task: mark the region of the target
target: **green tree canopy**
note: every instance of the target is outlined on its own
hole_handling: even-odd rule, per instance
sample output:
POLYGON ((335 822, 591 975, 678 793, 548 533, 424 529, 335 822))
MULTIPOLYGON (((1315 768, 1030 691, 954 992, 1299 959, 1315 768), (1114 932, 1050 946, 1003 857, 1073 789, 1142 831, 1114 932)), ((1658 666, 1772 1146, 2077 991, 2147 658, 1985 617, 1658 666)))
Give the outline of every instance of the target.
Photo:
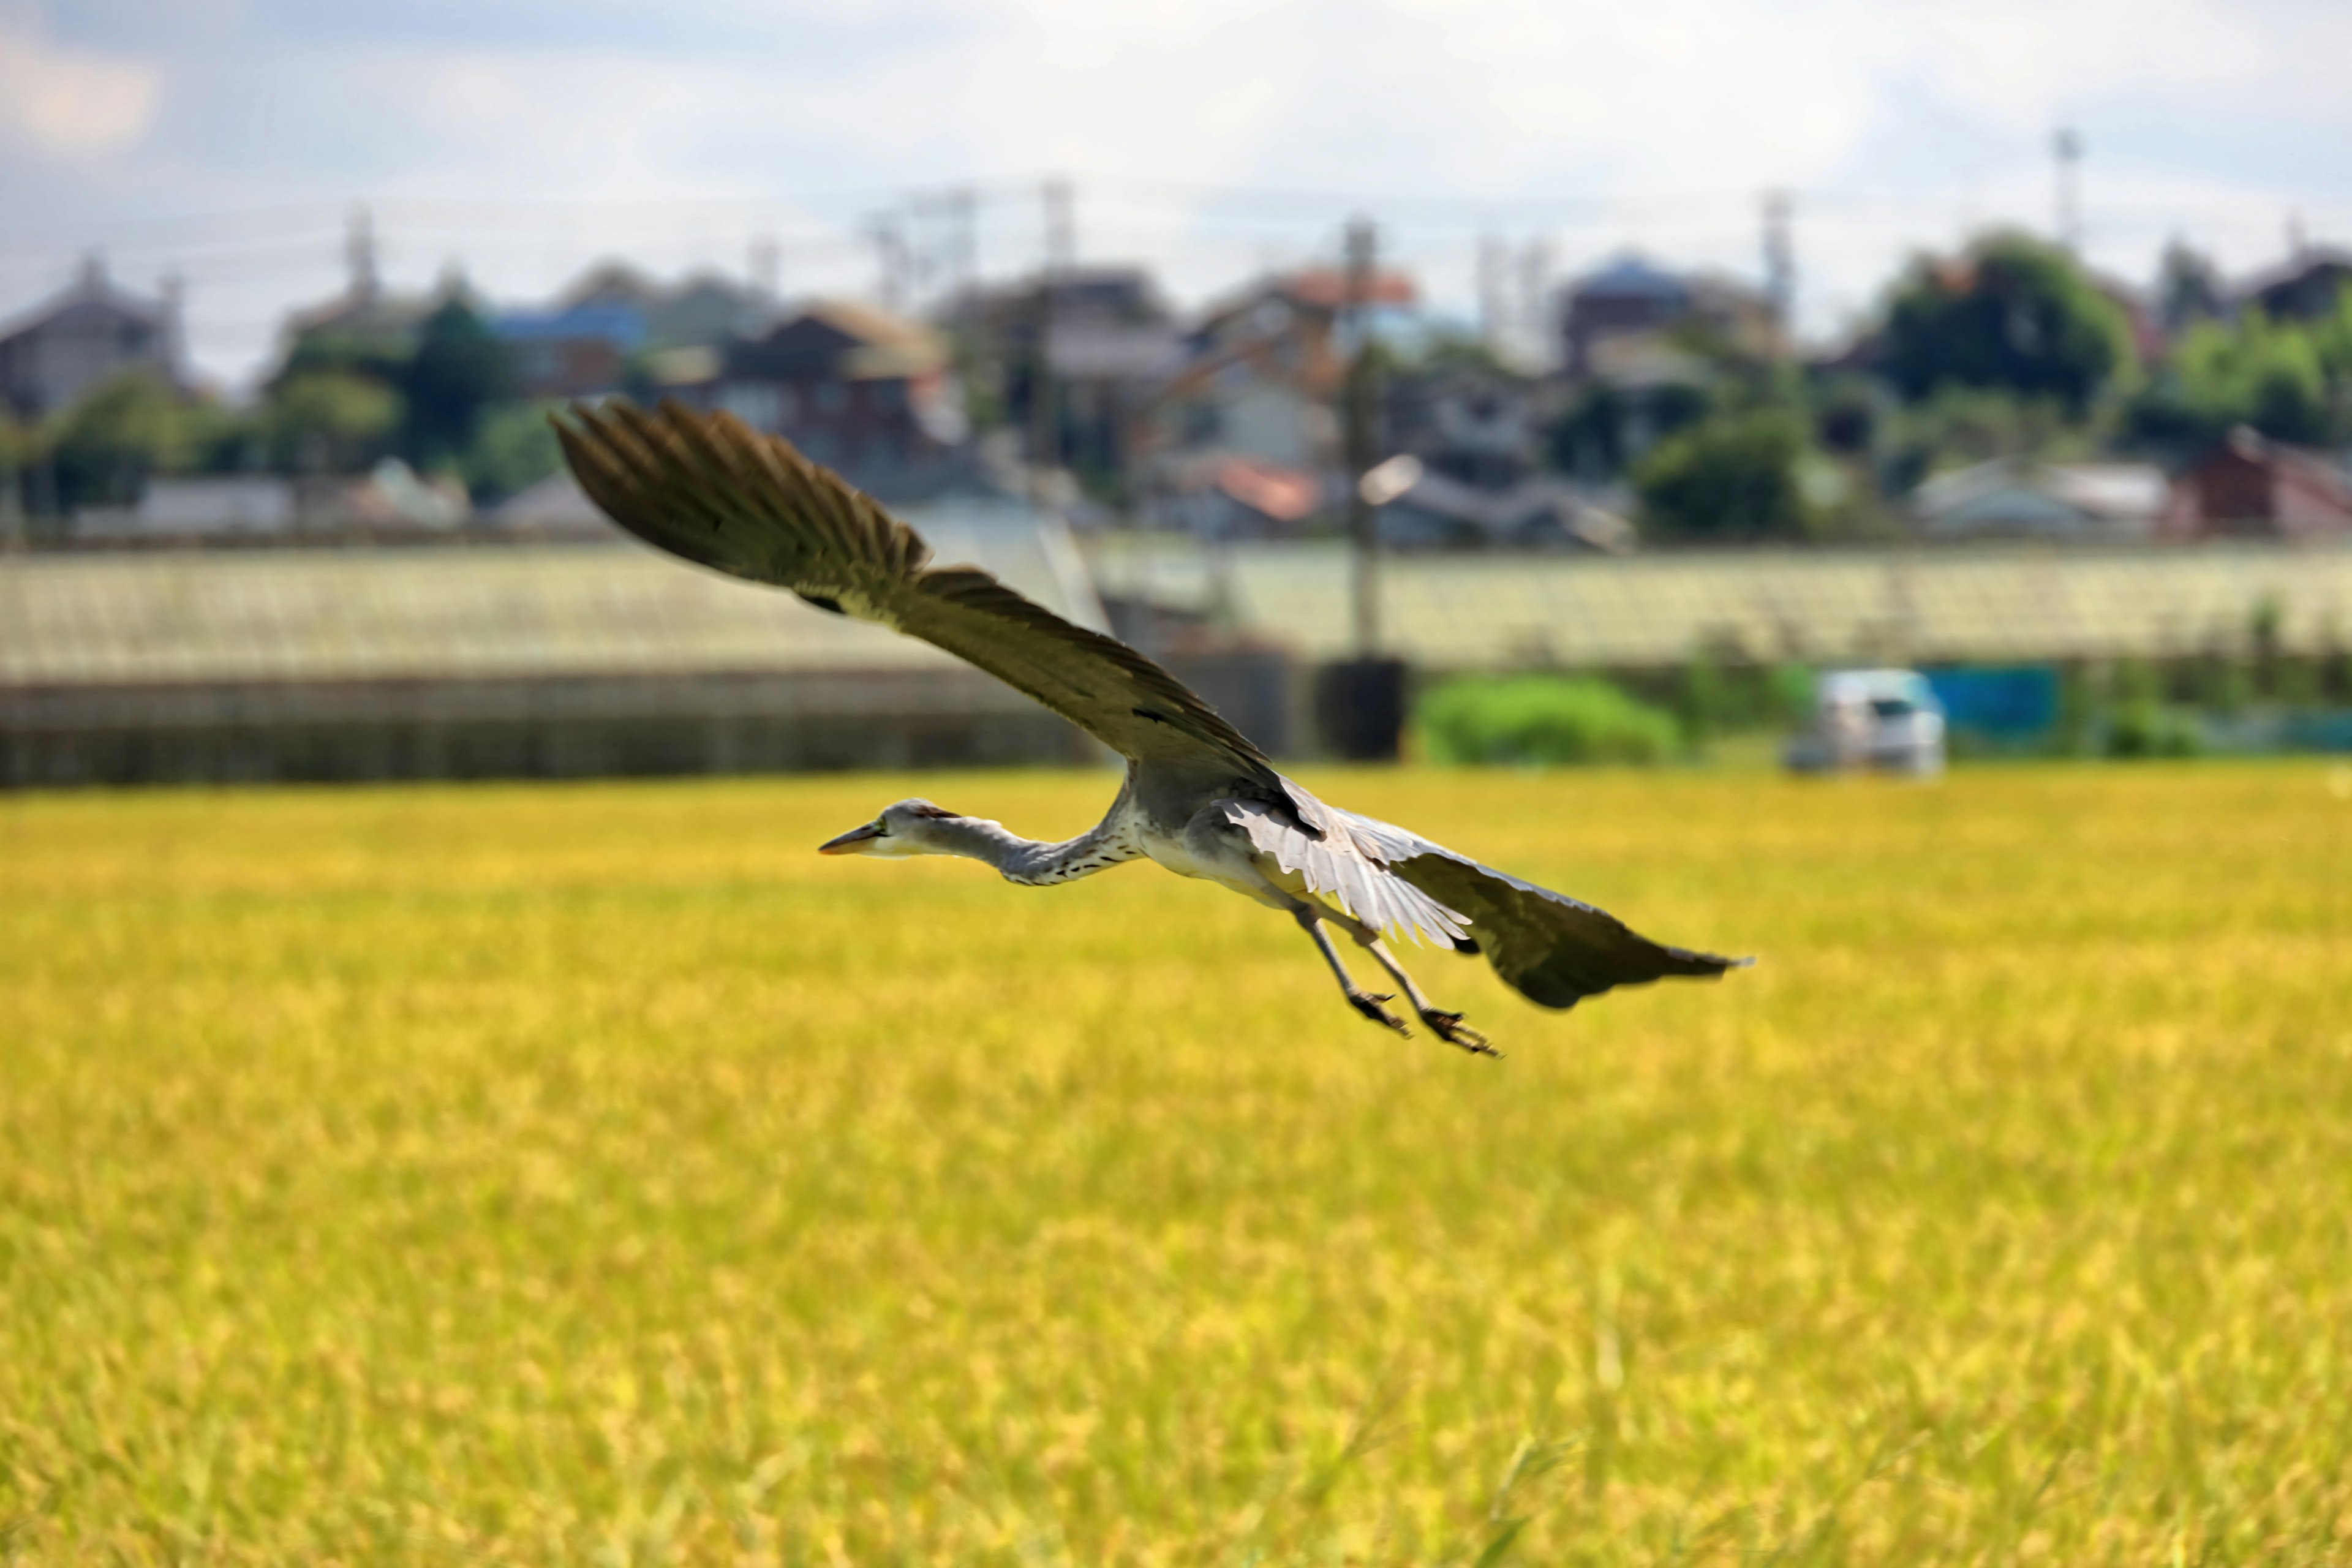
POLYGON ((2121 308, 2100 292, 2066 251, 2025 235, 2003 234, 1984 238, 1958 259, 1921 258, 1892 292, 1884 335, 1885 374, 1906 397, 1917 402, 1948 386, 2002 389, 2031 398, 2053 398, 2078 417, 2105 388, 2135 367, 2129 324, 2121 308))
POLYGON ((456 463, 471 447, 487 409, 509 394, 512 377, 508 350, 464 300, 452 297, 424 322, 415 350, 400 374, 399 388, 406 402, 403 445, 409 460, 420 468, 456 463))
POLYGON ((2248 310, 2233 321, 2200 321, 2183 334, 2169 362, 2135 401, 2130 412, 2133 432, 2144 440, 2189 449, 2219 439, 2232 427, 2244 424, 2282 441, 2318 445, 2352 439, 2352 289, 2340 293, 2335 311, 2315 321, 2273 320, 2259 310, 2248 310))
POLYGON ((189 452, 189 422, 179 394, 163 379, 146 371, 132 371, 111 379, 89 392, 61 414, 46 435, 45 445, 55 478, 56 503, 64 510, 97 506, 129 506, 137 503, 150 474, 184 465, 189 452))
POLYGON ((316 370, 281 379, 274 387, 266 422, 273 465, 285 472, 348 473, 365 469, 393 452, 403 424, 404 406, 399 394, 383 382, 365 374, 331 369, 316 370))
POLYGON ((1696 540, 1727 540, 1804 536, 1814 521, 1800 469, 1809 449, 1803 418, 1793 411, 1769 407, 1711 417, 1662 440, 1635 468, 1633 476, 1644 533, 1696 540))

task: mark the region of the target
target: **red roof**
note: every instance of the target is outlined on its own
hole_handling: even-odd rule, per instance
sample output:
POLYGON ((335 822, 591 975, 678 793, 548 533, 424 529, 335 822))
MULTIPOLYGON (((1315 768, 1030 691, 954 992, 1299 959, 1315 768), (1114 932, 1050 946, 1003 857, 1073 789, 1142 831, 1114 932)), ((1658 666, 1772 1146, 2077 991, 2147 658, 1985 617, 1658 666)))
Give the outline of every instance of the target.
MULTIPOLYGON (((1296 303, 1328 309, 1339 309, 1348 304, 1348 280, 1345 269, 1326 267, 1306 268, 1283 279, 1279 290, 1296 303)), ((1368 301, 1373 305, 1411 307, 1418 303, 1418 287, 1410 274, 1375 270, 1369 280, 1368 301)))

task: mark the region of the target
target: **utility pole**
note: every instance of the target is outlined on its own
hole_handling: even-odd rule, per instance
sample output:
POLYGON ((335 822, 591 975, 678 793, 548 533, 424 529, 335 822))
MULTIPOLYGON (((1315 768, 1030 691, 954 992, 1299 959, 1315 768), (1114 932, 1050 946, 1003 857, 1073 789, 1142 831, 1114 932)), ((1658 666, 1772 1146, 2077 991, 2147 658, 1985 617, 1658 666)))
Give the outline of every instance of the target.
POLYGON ((1550 321, 1547 304, 1552 268, 1551 248, 1547 239, 1535 238, 1524 245, 1519 258, 1520 321, 1521 346, 1528 363, 1540 365, 1549 363, 1550 321))
POLYGON ((354 300, 372 300, 377 296, 379 286, 376 243, 369 207, 362 205, 352 207, 348 222, 345 252, 350 273, 349 293, 354 300))
POLYGON ((1378 459, 1374 450, 1374 363, 1371 305, 1377 240, 1373 224, 1360 217, 1349 223, 1346 237, 1345 310, 1343 321, 1353 346, 1343 389, 1343 464, 1348 490, 1348 518, 1353 547, 1353 626, 1357 658, 1367 661, 1377 656, 1380 645, 1377 516, 1363 489, 1363 478, 1378 459))
POLYGON ((1066 176, 1047 180, 1044 187, 1048 267, 1055 272, 1066 271, 1076 266, 1077 247, 1074 185, 1066 176))
POLYGON ((885 308, 896 313, 906 309, 908 268, 908 246, 902 220, 898 215, 885 213, 868 220, 867 234, 876 248, 880 296, 885 308))
POLYGON ((1343 466, 1353 562, 1354 658, 1325 666, 1316 676, 1316 709, 1322 742, 1339 757, 1351 761, 1392 762, 1397 758, 1403 722, 1406 669, 1403 660, 1381 655, 1377 516, 1364 482, 1378 458, 1375 429, 1377 359, 1371 310, 1376 289, 1376 232, 1370 221, 1359 217, 1347 226, 1344 309, 1339 323, 1351 352, 1342 389, 1343 466))
POLYGON ((2074 130, 2062 128, 2053 136, 2053 143, 2056 177, 2056 211, 2058 239, 2066 248, 2078 254, 2082 247, 2079 180, 2081 162, 2084 152, 2084 141, 2074 130))
POLYGON ((1489 349, 1502 353, 1509 335, 1506 293, 1505 273, 1507 263, 1504 240, 1490 234, 1480 237, 1477 249, 1476 280, 1481 333, 1489 349))
POLYGON ((759 235, 750 244, 749 263, 750 279, 753 288, 766 300, 774 301, 780 291, 781 253, 779 244, 772 236, 759 235))
POLYGON ((1051 355, 1056 294, 1064 271, 1074 258, 1076 246, 1072 188, 1067 179, 1057 177, 1045 181, 1041 190, 1045 228, 1045 248, 1034 313, 1029 387, 1029 465, 1033 499, 1041 508, 1046 503, 1046 477, 1058 461, 1059 411, 1051 355))
POLYGON ((1767 191, 1763 200, 1763 258, 1766 291, 1773 314, 1778 341, 1775 351, 1785 355, 1793 348, 1796 278, 1792 232, 1792 201, 1786 191, 1767 191))
POLYGON ((962 185, 949 193, 949 206, 955 240, 954 270, 958 290, 968 297, 977 294, 979 266, 977 194, 971 185, 962 185))

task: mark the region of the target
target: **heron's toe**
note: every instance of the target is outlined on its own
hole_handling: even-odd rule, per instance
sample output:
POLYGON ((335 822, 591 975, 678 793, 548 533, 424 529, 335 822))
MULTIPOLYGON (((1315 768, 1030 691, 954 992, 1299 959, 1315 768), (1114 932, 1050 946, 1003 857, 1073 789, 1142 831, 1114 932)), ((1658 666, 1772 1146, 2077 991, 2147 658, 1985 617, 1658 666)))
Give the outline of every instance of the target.
POLYGON ((1498 1058, 1503 1054, 1492 1047, 1486 1035, 1462 1023, 1462 1014, 1433 1010, 1421 1013, 1423 1022, 1443 1039, 1470 1053, 1498 1058))
POLYGON ((1410 1026, 1402 1019, 1388 1010, 1381 1005, 1393 999, 1391 995, 1351 990, 1346 997, 1352 1006, 1369 1019, 1384 1025, 1409 1037, 1412 1032, 1410 1026))

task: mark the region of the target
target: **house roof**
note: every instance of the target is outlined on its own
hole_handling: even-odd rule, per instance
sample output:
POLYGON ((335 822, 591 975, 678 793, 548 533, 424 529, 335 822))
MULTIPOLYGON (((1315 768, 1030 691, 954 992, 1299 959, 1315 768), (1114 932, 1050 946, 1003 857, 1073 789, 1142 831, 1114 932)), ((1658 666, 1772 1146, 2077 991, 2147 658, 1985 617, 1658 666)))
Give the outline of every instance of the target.
MULTIPOLYGON (((1275 280, 1272 290, 1293 302, 1318 309, 1338 310, 1349 303, 1349 275, 1344 268, 1327 267, 1307 268, 1275 280)), ((1419 303, 1418 285, 1411 275, 1398 270, 1374 270, 1368 282, 1366 301, 1373 306, 1411 307, 1419 303)))
POLYGON ((627 352, 642 344, 647 333, 644 312, 634 305, 612 302, 578 304, 550 311, 508 311, 496 316, 492 324, 496 336, 511 342, 540 342, 590 339, 606 341, 627 352))
POLYGON ((2164 473, 2153 465, 2120 463, 2055 464, 2008 458, 1991 460, 1934 477, 1913 492, 1911 509, 1926 526, 2025 527, 2147 523, 2161 515, 2170 490, 2164 473))
POLYGON ((665 291, 659 283, 633 265, 620 260, 607 260, 593 266, 558 297, 558 310, 569 310, 593 303, 626 303, 648 310, 662 298, 665 291))
POLYGON ((1614 296, 1679 300, 1687 296, 1691 288, 1685 279, 1640 255, 1628 252, 1570 284, 1570 298, 1614 296))
POLYGON ((131 294, 112 282, 97 257, 87 259, 73 283, 13 318, 0 322, 0 342, 18 337, 77 310, 95 310, 130 318, 150 326, 161 326, 168 315, 165 304, 131 294))

